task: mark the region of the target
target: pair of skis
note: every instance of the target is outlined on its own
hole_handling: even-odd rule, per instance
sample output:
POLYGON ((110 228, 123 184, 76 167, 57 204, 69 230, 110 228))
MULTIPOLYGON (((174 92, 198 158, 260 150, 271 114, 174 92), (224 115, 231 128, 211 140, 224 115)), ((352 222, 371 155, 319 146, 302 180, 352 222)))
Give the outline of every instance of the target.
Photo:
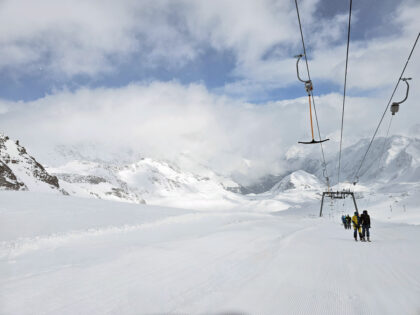
MULTIPOLYGON (((371 242, 371 240, 370 239, 366 240, 361 239, 360 241, 363 242, 371 242)), ((355 239, 356 242, 359 240, 355 239)))

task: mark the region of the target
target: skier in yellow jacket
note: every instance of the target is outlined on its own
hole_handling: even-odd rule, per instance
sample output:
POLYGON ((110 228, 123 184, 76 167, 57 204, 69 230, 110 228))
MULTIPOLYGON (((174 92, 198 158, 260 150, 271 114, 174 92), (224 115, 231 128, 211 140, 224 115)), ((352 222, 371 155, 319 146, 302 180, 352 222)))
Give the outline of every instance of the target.
POLYGON ((357 232, 358 232, 360 240, 362 240, 362 233, 360 223, 360 217, 357 211, 355 213, 354 211, 354 216, 352 218, 353 225, 354 231, 354 238, 356 242, 357 240, 357 232))

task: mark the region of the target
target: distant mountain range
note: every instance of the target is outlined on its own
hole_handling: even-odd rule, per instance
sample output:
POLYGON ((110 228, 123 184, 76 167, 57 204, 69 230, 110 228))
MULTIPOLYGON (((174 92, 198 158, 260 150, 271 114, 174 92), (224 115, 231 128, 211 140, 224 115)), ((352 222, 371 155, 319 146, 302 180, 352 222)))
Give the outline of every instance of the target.
MULTIPOLYGON (((67 162, 57 167, 44 167, 28 154, 23 146, 4 135, 0 135, 0 190, 27 190, 49 192, 135 203, 144 203, 185 207, 202 207, 205 203, 210 207, 236 204, 252 195, 273 196, 289 191, 321 191, 325 186, 320 159, 309 156, 288 154, 285 160, 290 169, 283 174, 268 175, 251 185, 241 186, 230 178, 216 173, 205 166, 201 166, 193 172, 182 169, 165 161, 160 161, 149 158, 140 158, 135 162, 105 162, 97 160, 83 160, 76 150, 65 153, 67 162)), ((395 183, 420 181, 420 139, 394 136, 384 142, 384 138, 379 138, 374 141, 370 152, 359 174, 360 183, 390 185, 395 183)), ((341 179, 351 181, 369 142, 365 138, 343 150, 341 179)), ((332 185, 336 180, 336 156, 327 162, 332 185)), ((62 147, 61 152, 65 152, 62 147)))
MULTIPOLYGON (((340 181, 352 183, 354 181, 366 184, 388 184, 398 182, 416 182, 420 181, 420 139, 401 136, 392 136, 386 139, 382 138, 375 139, 356 179, 356 172, 368 147, 370 139, 362 139, 353 145, 343 149, 342 153, 340 181)), ((304 170, 315 175, 324 181, 321 161, 307 157, 303 159, 299 158, 295 162, 295 168, 304 170)), ((338 153, 326 162, 331 184, 334 185, 337 183, 337 177, 338 153)))
POLYGON ((124 165, 115 165, 104 162, 81 161, 75 160, 56 168, 49 168, 50 172, 59 178, 61 184, 70 194, 78 196, 92 196, 103 199, 125 201, 137 203, 145 203, 160 204, 168 202, 172 204, 178 201, 184 203, 191 200, 200 199, 206 200, 213 199, 233 198, 235 194, 233 190, 238 189, 238 185, 230 180, 219 176, 213 172, 207 170, 207 177, 180 170, 166 162, 158 161, 148 158, 143 158, 137 162, 124 165))

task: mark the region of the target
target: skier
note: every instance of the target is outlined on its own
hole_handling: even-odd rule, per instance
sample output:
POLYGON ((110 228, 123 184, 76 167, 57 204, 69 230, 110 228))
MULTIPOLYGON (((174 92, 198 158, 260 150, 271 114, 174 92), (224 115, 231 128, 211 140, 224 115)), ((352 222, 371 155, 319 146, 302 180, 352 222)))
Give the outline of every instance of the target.
POLYGON ((347 229, 347 227, 345 215, 342 215, 341 220, 342 218, 342 222, 343 224, 345 229, 347 229))
POLYGON ((362 237, 363 235, 362 241, 366 241, 365 237, 367 233, 367 241, 370 242, 370 235, 369 231, 370 227, 370 217, 368 214, 367 210, 364 210, 361 216, 360 217, 360 222, 362 226, 362 237))
POLYGON ((362 240, 362 236, 360 224, 360 218, 358 212, 356 212, 358 211, 354 212, 354 217, 353 215, 352 219, 354 230, 354 238, 356 242, 357 240, 357 232, 359 235, 360 240, 362 240))
POLYGON ((351 229, 351 217, 347 214, 346 218, 347 228, 347 229, 351 229))

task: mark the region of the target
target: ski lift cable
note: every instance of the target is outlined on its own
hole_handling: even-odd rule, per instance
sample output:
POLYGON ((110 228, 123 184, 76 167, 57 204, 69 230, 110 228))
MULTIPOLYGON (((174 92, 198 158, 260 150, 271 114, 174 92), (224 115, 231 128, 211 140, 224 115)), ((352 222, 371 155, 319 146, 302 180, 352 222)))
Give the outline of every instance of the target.
POLYGON ((383 159, 384 153, 385 153, 385 149, 388 138, 389 133, 393 119, 394 115, 391 115, 391 116, 387 131, 384 141, 380 156, 379 157, 379 164, 378 162, 379 167, 381 167, 383 159))
MULTIPOLYGON (((301 38, 305 60, 306 68, 307 70, 308 80, 311 81, 310 73, 309 68, 304 40, 301 21, 299 11, 297 0, 295 0, 296 10, 298 19, 301 38)), ((329 190, 329 180, 325 155, 322 143, 320 141, 320 145, 323 162, 323 169, 324 175, 326 179, 328 188, 329 190)), ((313 93, 311 89, 310 94, 312 100, 317 128, 319 138, 321 141, 321 134, 320 130, 318 117, 314 98, 313 93)))
POLYGON ((350 0, 349 13, 348 24, 347 45, 346 56, 345 73, 344 80, 343 101, 342 107, 341 124, 341 128, 340 143, 339 150, 338 171, 338 179, 337 183, 339 187, 340 181, 341 162, 342 148, 343 132, 344 122, 345 104, 346 96, 347 78, 348 66, 349 46, 350 42, 351 24, 352 2, 352 0, 350 0))
POLYGON ((323 169, 323 175, 326 180, 326 185, 327 183, 328 190, 330 190, 330 184, 327 166, 325 155, 322 142, 324 142, 320 140, 322 139, 320 130, 318 117, 315 102, 312 90, 311 93, 311 97, 314 109, 315 119, 317 127, 318 134, 320 141, 320 146, 323 163, 322 165, 323 169))
POLYGON ((391 110, 392 114, 389 122, 385 138, 383 142, 381 153, 378 155, 379 159, 377 164, 376 161, 374 161, 366 168, 364 173, 365 173, 370 169, 371 169, 374 164, 378 165, 378 169, 382 168, 381 167, 386 145, 388 138, 389 133, 393 119, 393 117, 399 110, 399 105, 403 103, 407 100, 409 91, 409 86, 408 81, 412 79, 410 78, 402 78, 401 80, 405 82, 407 86, 406 94, 404 99, 402 101, 398 102, 393 102, 391 106, 391 110))
POLYGON ((379 170, 380 170, 382 166, 382 162, 385 151, 387 141, 393 118, 393 116, 392 114, 389 122, 386 134, 384 141, 382 145, 381 153, 378 155, 378 159, 373 160, 365 169, 364 172, 364 174, 368 171, 375 165, 377 165, 379 170))
POLYGON ((359 173, 364 163, 369 152, 373 142, 381 125, 391 103, 393 97, 397 89, 406 69, 412 55, 417 44, 418 40, 420 36, 419 32, 409 55, 401 73, 396 84, 396 85, 384 111, 377 127, 373 135, 368 147, 354 176, 354 182, 356 182, 359 177, 359 173))

